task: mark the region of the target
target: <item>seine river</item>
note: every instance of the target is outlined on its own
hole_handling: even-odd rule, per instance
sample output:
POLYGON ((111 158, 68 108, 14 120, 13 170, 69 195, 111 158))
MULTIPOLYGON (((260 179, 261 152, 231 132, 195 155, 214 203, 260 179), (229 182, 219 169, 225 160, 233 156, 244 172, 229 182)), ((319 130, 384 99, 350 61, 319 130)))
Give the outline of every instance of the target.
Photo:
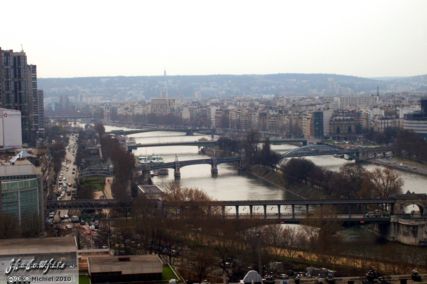
MULTIPOLYGON (((230 165, 222 164, 218 166, 219 175, 215 178, 211 178, 210 165, 194 165, 181 168, 181 177, 180 184, 185 187, 197 188, 206 192, 211 198, 219 200, 281 199, 285 198, 283 190, 246 175, 240 175, 230 165)), ((133 152, 137 156, 153 154, 162 156, 166 162, 173 161, 178 157, 179 160, 198 159, 204 159, 208 156, 198 154, 198 147, 194 146, 173 146, 171 147, 161 147, 139 148, 133 152)), ((181 132, 171 132, 155 131, 129 135, 135 138, 136 143, 159 143, 192 141, 196 141, 202 138, 211 139, 209 135, 201 135, 187 136, 181 132)), ((427 177, 409 173, 398 171, 404 182, 403 189, 404 193, 408 190, 419 193, 427 193, 427 177)), ((318 156, 316 157, 306 157, 318 165, 331 170, 337 170, 349 161, 331 156, 318 156)), ((173 170, 170 170, 168 176, 160 177, 154 177, 153 182, 161 188, 167 186, 170 182, 174 181, 173 170)), ((297 147, 292 145, 272 145, 272 149, 281 152, 297 147)), ((127 129, 109 126, 106 126, 106 132, 117 129, 127 129)), ((370 165, 365 166, 369 171, 378 166, 370 165)))

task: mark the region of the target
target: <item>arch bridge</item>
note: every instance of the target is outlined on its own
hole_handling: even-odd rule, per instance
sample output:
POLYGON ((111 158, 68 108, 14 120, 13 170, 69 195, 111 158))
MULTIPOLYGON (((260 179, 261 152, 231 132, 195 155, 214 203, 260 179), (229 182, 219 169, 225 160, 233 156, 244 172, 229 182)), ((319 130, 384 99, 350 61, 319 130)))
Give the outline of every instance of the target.
POLYGON ((309 156, 337 155, 347 155, 351 158, 357 161, 362 161, 376 158, 380 156, 385 157, 387 153, 391 151, 391 147, 365 147, 351 148, 347 149, 334 146, 326 144, 318 144, 314 145, 309 145, 294 149, 282 154, 282 159, 291 158, 295 158, 309 156))
POLYGON ((234 157, 215 157, 207 159, 201 159, 187 160, 181 161, 175 160, 174 162, 162 163, 156 163, 140 165, 139 168, 142 170, 143 174, 148 173, 152 170, 166 169, 171 168, 169 169, 174 169, 174 175, 177 180, 181 177, 180 170, 182 167, 194 165, 207 164, 211 165, 211 173, 214 177, 218 174, 218 170, 217 165, 225 163, 239 163, 239 169, 243 168, 242 167, 242 160, 240 156, 234 157))

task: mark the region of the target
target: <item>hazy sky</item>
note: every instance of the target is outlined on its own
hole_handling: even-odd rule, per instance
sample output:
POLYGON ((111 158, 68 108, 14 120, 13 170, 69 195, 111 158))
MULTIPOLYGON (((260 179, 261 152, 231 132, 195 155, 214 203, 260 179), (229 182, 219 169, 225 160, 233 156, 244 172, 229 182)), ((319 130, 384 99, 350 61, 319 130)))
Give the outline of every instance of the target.
POLYGON ((39 77, 103 76, 118 75, 161 75, 165 68, 170 75, 191 74, 303 73, 332 73, 368 76, 414 75, 427 73, 427 0, 299 0, 290 1, 248 0, 122 0, 118 1, 96 0, 22 0, 2 2, 0 17, 0 48, 20 50, 22 44, 31 63, 37 64, 39 77))

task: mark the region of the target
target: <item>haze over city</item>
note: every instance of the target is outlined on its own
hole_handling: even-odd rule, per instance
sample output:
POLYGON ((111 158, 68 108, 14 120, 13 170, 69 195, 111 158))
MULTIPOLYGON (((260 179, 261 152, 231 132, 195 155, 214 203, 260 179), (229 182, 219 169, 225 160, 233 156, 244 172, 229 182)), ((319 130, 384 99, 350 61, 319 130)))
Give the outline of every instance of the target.
POLYGON ((421 75, 427 73, 427 16, 427 1, 392 1, 307 1, 132 1, 85 1, 81 0, 66 2, 43 0, 39 1, 9 1, 2 4, 2 11, 20 11, 22 21, 15 21, 15 13, 2 13, 0 24, 5 27, 13 23, 13 29, 2 28, 0 45, 5 49, 23 50, 31 50, 31 62, 38 62, 38 77, 59 77, 160 75, 166 68, 171 75, 298 73, 325 73, 344 74, 369 77, 421 75))

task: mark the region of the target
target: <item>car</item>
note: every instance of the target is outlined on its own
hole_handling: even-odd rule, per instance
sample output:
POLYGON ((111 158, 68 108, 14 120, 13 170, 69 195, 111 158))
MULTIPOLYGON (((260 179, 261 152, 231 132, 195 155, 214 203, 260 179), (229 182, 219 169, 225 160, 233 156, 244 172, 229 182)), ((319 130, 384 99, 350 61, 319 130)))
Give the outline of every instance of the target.
POLYGON ((390 215, 390 213, 385 211, 382 211, 378 209, 376 209, 376 210, 365 213, 365 218, 374 218, 389 217, 390 215))
POLYGON ((289 279, 289 276, 286 274, 280 274, 280 279, 289 279))
POLYGON ((71 222, 75 223, 79 223, 80 219, 78 216, 74 215, 72 216, 71 217, 71 222))

